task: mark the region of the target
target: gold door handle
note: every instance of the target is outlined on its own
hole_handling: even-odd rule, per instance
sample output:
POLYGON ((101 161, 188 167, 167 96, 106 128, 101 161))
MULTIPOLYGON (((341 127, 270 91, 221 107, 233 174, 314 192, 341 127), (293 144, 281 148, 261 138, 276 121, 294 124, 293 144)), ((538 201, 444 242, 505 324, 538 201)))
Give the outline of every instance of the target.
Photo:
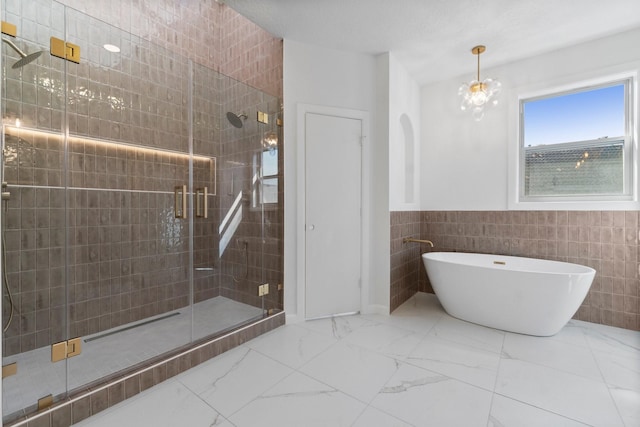
POLYGON ((174 202, 175 218, 179 218, 186 219, 187 217, 187 188, 186 184, 181 186, 176 186, 174 192, 175 193, 174 202))
POLYGON ((208 187, 204 187, 196 189, 195 193, 196 209, 196 217, 203 218, 208 218, 208 187))

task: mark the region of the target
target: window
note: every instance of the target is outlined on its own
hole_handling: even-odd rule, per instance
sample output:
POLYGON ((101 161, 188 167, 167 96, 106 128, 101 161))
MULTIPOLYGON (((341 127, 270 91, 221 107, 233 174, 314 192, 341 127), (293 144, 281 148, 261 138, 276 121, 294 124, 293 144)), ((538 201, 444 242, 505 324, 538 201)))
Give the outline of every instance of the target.
POLYGON ((255 153, 253 157, 252 201, 251 205, 253 209, 262 206, 274 205, 278 203, 278 148, 270 148, 255 153))
POLYGON ((633 194, 632 189, 633 169, 632 113, 631 109, 632 79, 626 78, 596 85, 584 86, 570 90, 520 99, 520 143, 519 158, 520 164, 519 189, 520 201, 598 201, 631 200, 633 194))
POLYGON ((277 204, 278 200, 278 152, 277 148, 262 151, 262 204, 277 204))

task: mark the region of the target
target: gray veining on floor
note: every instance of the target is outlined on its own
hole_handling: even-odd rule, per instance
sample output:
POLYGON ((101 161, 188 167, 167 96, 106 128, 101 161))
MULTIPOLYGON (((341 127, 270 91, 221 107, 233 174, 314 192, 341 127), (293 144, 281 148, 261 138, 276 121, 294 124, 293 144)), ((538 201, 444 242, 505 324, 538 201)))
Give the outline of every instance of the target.
POLYGON ((286 325, 242 345, 79 424, 84 427, 153 425, 158 426, 325 426, 381 427, 464 426, 502 427, 555 426, 640 426, 640 333, 573 320, 555 337, 541 338, 507 333, 457 320, 445 314, 434 295, 418 294, 389 316, 365 315, 331 318, 286 325))

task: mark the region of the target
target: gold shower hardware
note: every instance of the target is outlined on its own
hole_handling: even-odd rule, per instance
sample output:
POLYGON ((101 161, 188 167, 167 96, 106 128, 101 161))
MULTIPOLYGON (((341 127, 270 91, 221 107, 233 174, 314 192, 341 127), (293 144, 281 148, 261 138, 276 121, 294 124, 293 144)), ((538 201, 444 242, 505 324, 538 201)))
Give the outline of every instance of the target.
POLYGON ((40 411, 50 407, 53 405, 53 396, 50 394, 38 400, 38 411, 40 411))
POLYGON ((1 31, 2 33, 10 36, 15 37, 17 36, 17 29, 16 25, 13 24, 5 21, 1 21, 1 31))
POLYGON ((257 121, 261 123, 268 124, 269 122, 269 118, 268 114, 260 111, 258 111, 257 114, 257 121))
POLYGON ((267 283, 263 284, 258 286, 258 296, 263 296, 269 294, 269 284, 267 283))
POLYGON ((17 372, 17 363, 16 362, 2 366, 2 377, 3 379, 10 376, 15 375, 17 372))
POLYGON ((51 346, 51 361, 55 363, 56 362, 81 354, 81 339, 80 337, 56 343, 51 346))
POLYGON ((186 184, 181 186, 176 186, 174 192, 175 195, 174 202, 175 218, 179 218, 186 219, 187 217, 187 188, 186 184))
POLYGON ((80 63, 80 46, 62 40, 55 37, 50 37, 50 45, 51 55, 76 63, 80 63))
POLYGON ((506 265, 506 262, 502 261, 493 261, 493 264, 502 265, 506 265))
POLYGON ((432 247, 434 247, 434 244, 429 240, 425 240, 417 239, 409 237, 405 237, 404 239, 403 237, 403 244, 405 244, 409 242, 413 242, 429 244, 432 247))
POLYGON ((208 187, 203 187, 201 188, 196 188, 195 193, 196 217, 201 218, 208 218, 208 187))

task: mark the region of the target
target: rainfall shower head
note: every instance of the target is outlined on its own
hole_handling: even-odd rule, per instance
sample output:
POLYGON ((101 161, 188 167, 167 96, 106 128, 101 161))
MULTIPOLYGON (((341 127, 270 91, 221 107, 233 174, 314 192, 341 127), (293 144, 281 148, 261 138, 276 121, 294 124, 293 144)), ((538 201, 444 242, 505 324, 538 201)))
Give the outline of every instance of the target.
POLYGON ((247 119, 247 115, 243 113, 239 114, 237 114, 230 112, 226 112, 226 116, 228 120, 234 127, 238 128, 242 128, 243 126, 243 121, 247 119))
POLYGON ((16 51, 22 58, 12 65, 12 68, 15 69, 20 68, 30 63, 38 58, 44 51, 38 51, 27 55, 21 50, 10 40, 3 38, 2 37, 2 41, 6 43, 16 51))

